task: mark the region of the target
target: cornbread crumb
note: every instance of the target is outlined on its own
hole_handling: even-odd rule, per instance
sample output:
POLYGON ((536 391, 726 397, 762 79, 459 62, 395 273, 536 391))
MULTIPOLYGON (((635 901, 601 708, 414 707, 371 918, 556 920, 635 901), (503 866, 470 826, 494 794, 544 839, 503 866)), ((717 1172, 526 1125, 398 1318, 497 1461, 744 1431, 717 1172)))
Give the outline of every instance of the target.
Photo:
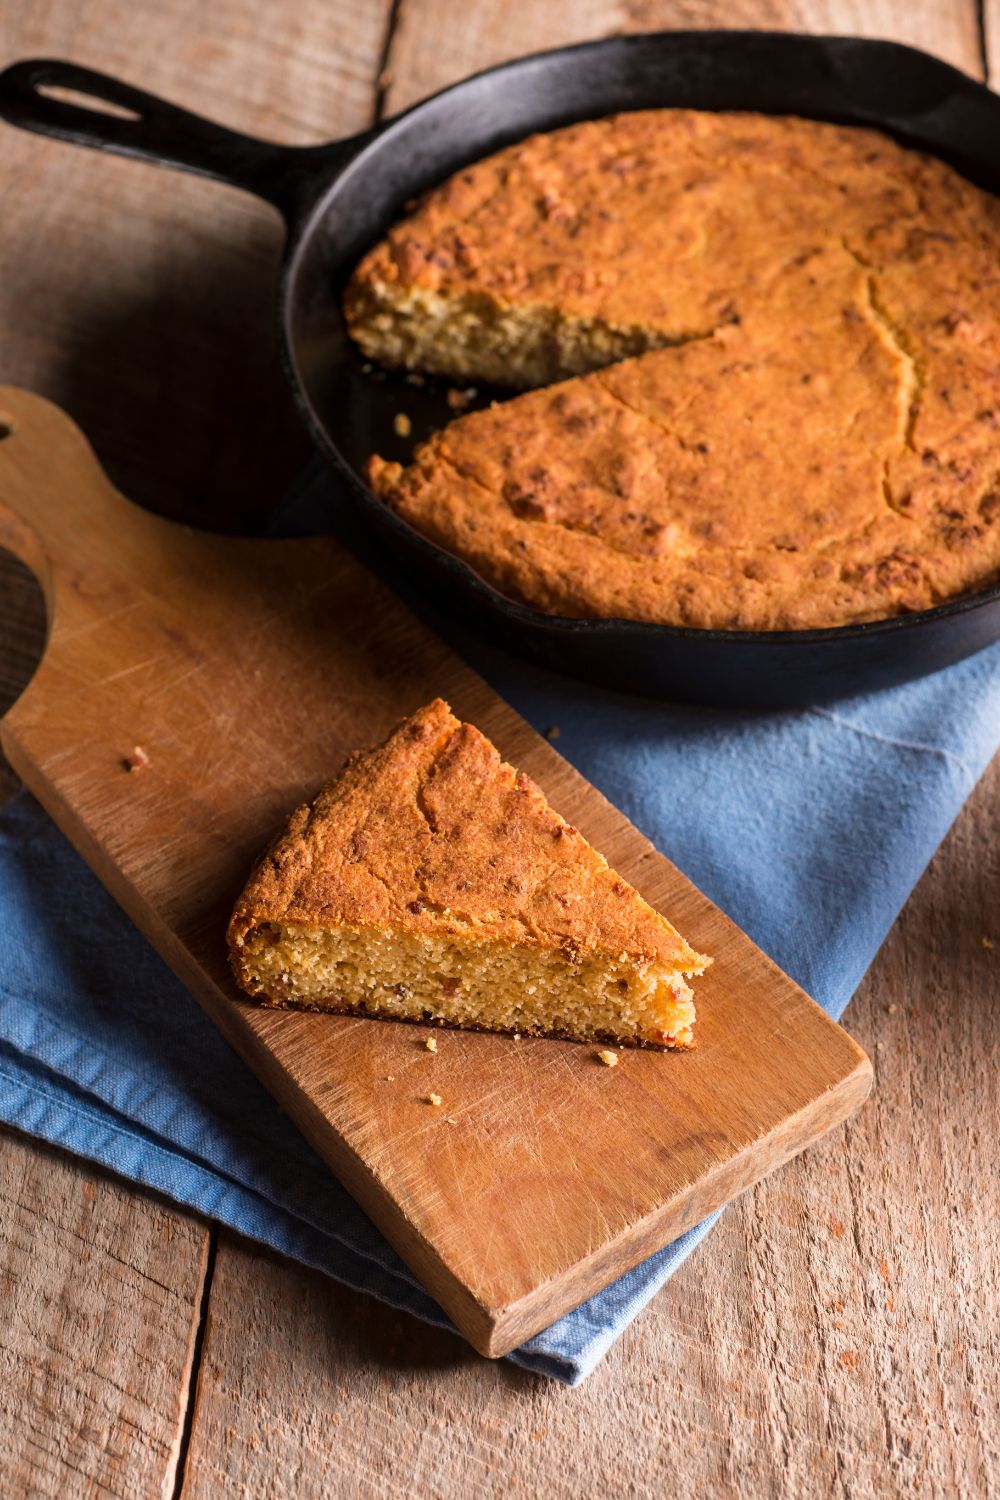
POLYGON ((390 1074, 385 1076, 385 1081, 390 1082, 395 1081, 395 1075, 390 1074))
POLYGON ((496 749, 478 730, 457 720, 443 700, 436 700, 403 722, 382 746, 355 755, 310 807, 300 808, 254 872, 232 916, 228 935, 232 968, 243 989, 263 1003, 511 1033, 682 1048, 691 1046, 695 1009, 687 978, 708 964, 550 805, 531 779, 502 762, 496 749))
POLYGON ((453 1117, 446 1117, 446 1123, 450 1125, 455 1125, 459 1122, 453 1117))
POLYGON ((122 763, 124 768, 131 773, 143 770, 149 766, 150 758, 146 751, 140 746, 136 745, 129 756, 125 757, 122 763))
POLYGON ((984 949, 991 950, 995 949, 996 945, 995 941, 987 935, 983 935, 980 939, 981 944, 984 949))
POLYGON ((895 1003, 891 1003, 886 1007, 887 1013, 890 1016, 895 1014, 898 1008, 895 1003))
POLYGON ((411 435, 412 429, 412 423, 410 417, 404 412, 401 411, 396 413, 393 419, 393 428, 397 436, 405 438, 411 435))
POLYGON ((432 1036, 425 1038, 424 1046, 428 1052, 435 1053, 438 1051, 438 1046, 436 1038, 432 1036))
POLYGON ((425 1102, 436 1108, 441 1106, 443 1102, 442 1097, 436 1093, 431 1093, 426 1096, 425 1102))
POLYGON ((476 387, 469 387, 464 390, 450 387, 446 393, 446 400, 448 405, 452 410, 459 411, 466 409, 475 398, 478 393, 476 387))
POLYGON ((559 725, 553 725, 545 730, 545 738, 551 741, 557 740, 560 736, 561 731, 559 725))
POLYGON ((597 1057, 604 1066, 611 1068, 618 1065, 619 1058, 617 1053, 607 1049, 603 1049, 597 1052, 597 1057))

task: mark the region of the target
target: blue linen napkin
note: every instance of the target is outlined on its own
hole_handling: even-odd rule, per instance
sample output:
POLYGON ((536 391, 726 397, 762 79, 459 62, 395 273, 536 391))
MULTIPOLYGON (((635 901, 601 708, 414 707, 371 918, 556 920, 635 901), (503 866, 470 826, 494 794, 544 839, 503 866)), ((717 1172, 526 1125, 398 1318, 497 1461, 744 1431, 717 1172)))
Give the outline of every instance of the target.
MULTIPOLYGON (((840 1015, 911 889, 1000 741, 1000 645, 913 685, 820 708, 775 712, 707 710, 630 699, 542 672, 436 618, 435 624, 536 728, 560 727, 559 750, 834 1016, 840 1015)), ((429 1323, 449 1326, 444 1316, 34 802, 24 793, 0 812, 0 1119, 113 1169, 429 1323)), ((508 1356, 527 1369, 576 1385, 709 1230, 715 1215, 508 1356)), ((365 551, 347 512, 337 510, 334 479, 314 465, 288 501, 280 528, 283 533, 336 529, 365 551)))

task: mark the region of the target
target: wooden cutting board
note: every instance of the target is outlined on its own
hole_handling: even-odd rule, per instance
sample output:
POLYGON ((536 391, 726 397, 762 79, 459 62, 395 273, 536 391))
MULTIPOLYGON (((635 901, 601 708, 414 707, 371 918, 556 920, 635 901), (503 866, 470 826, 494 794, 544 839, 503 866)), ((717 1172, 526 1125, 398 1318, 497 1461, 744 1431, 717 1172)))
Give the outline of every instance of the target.
POLYGON ((0 388, 0 542, 26 561, 43 582, 49 611, 49 642, 34 680, 0 726, 3 748, 20 776, 473 1345, 485 1355, 503 1355, 849 1116, 869 1092, 872 1066, 859 1047, 379 581, 333 540, 262 542, 213 537, 155 518, 116 494, 71 420, 37 396, 0 388), (591 1046, 445 1031, 433 1055, 421 1045, 426 1029, 398 1023, 261 1010, 242 1000, 228 973, 224 944, 225 919, 251 863, 294 805, 311 796, 351 750, 382 738, 398 719, 438 693, 479 726, 626 877, 716 963, 696 986, 698 1047, 688 1055, 624 1050, 616 1069, 601 1067, 591 1046), (149 763, 129 770, 137 746, 149 763))

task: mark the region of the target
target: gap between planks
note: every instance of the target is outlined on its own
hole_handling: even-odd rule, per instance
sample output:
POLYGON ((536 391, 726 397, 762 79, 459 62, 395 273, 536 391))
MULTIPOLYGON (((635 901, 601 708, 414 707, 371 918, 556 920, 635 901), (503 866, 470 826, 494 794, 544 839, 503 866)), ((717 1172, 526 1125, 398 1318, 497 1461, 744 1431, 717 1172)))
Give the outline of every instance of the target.
POLYGON ((218 1249, 219 1227, 218 1221, 208 1221, 209 1235, 192 1342, 192 1350, 184 1394, 183 1410, 177 1444, 173 1481, 169 1491, 172 1500, 182 1500, 188 1457, 197 1408, 200 1378, 211 1295, 218 1249))

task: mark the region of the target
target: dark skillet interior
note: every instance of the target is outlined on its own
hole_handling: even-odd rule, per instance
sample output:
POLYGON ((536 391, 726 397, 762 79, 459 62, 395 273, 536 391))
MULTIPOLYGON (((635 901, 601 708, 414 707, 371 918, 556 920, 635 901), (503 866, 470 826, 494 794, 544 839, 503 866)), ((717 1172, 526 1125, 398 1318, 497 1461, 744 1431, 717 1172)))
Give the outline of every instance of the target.
POLYGON ((536 56, 472 78, 392 121, 359 150, 317 200, 292 246, 284 286, 285 330, 292 366, 314 434, 351 480, 350 495, 388 543, 407 573, 461 615, 517 651, 574 675, 630 691, 718 704, 795 705, 876 688, 936 670, 1000 638, 1000 588, 914 617, 808 633, 704 632, 623 621, 579 621, 547 617, 501 597, 460 562, 427 543, 374 499, 359 477, 371 452, 405 460, 416 442, 454 416, 443 397, 448 382, 428 381, 423 387, 367 367, 346 335, 339 303, 344 282, 363 253, 404 210, 409 199, 470 162, 530 133, 622 110, 668 106, 788 113, 882 128, 903 142, 931 151, 986 188, 1000 192, 1000 99, 955 70, 919 52, 890 43, 783 35, 697 32, 621 38, 536 56), (412 436, 404 441, 392 429, 399 410, 412 418, 412 436))

